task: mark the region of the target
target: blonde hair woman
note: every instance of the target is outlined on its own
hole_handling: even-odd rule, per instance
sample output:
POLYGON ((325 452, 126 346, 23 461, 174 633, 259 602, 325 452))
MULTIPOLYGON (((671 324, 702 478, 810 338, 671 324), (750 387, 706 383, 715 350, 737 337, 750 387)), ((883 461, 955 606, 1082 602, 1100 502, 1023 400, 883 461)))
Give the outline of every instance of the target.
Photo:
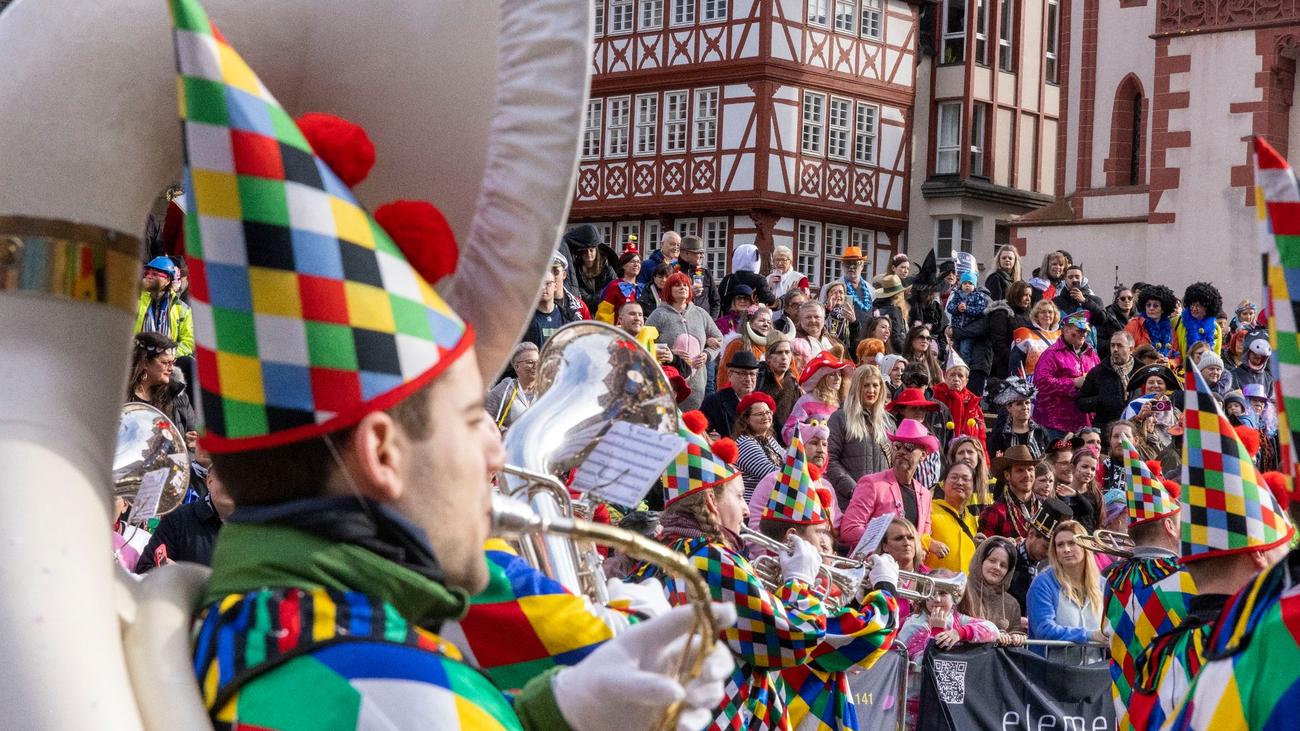
POLYGON ((1004 300, 1008 289, 1012 283, 1022 279, 1020 256, 1014 247, 1005 245, 997 248, 994 259, 990 267, 990 273, 986 279, 985 287, 988 291, 992 301, 1004 300))
POLYGON ((1028 281, 1034 289, 1036 298, 1050 301, 1055 297, 1064 280, 1065 270, 1069 263, 1069 258, 1062 251, 1050 251, 1044 255, 1037 276, 1028 281))
MULTIPOLYGON (((1090 554, 1074 542, 1075 536, 1087 534, 1084 528, 1078 521, 1069 520, 1060 522, 1052 531, 1048 551, 1049 569, 1037 575, 1031 585, 1026 599, 1031 639, 1061 640, 1077 644, 1104 643, 1107 639, 1102 627, 1103 598, 1100 574, 1096 563, 1090 554)), ((1069 653, 1068 661, 1098 660, 1102 658, 1101 649, 1093 647, 1069 653)))
POLYGON ((1025 374, 1032 374, 1038 360, 1042 353, 1060 338, 1059 325, 1060 313, 1050 300, 1044 299, 1033 305, 1029 313, 1029 326, 1017 328, 1014 332, 1009 364, 1009 374, 1020 374, 1022 367, 1025 374))
POLYGON ((894 419, 884 408, 890 396, 883 375, 878 366, 867 364, 858 367, 854 372, 841 408, 831 415, 829 421, 829 452, 826 475, 836 493, 841 508, 846 507, 858 480, 865 475, 884 471, 891 468, 890 445, 887 435, 895 429, 894 419))

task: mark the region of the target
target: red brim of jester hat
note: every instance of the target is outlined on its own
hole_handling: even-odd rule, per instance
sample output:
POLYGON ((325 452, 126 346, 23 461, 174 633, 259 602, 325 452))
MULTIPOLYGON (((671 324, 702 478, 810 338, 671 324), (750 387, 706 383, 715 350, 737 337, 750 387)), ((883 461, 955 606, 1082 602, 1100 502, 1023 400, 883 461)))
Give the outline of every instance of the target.
POLYGON ((664 475, 665 507, 696 492, 723 484, 740 473, 713 453, 706 441, 679 422, 678 435, 685 440, 686 446, 668 467, 664 475))
POLYGON ((245 451, 293 443, 350 426, 368 413, 390 408, 438 376, 473 344, 473 332, 434 290, 431 283, 454 268, 455 239, 445 221, 430 203, 402 202, 381 208, 374 219, 359 205, 350 188, 369 172, 366 135, 345 123, 316 125, 312 142, 223 37, 196 0, 171 0, 179 74, 180 111, 185 141, 186 234, 205 448, 213 452, 245 451))
POLYGON ((794 524, 819 524, 826 521, 825 513, 808 468, 802 439, 797 435, 792 438, 786 453, 781 471, 776 480, 761 518, 794 524))
POLYGON ((1184 416, 1186 425, 1182 452, 1181 541, 1181 560, 1185 563, 1203 559, 1272 549, 1290 541, 1295 529, 1255 466, 1245 446, 1223 413, 1195 365, 1188 365, 1184 416))

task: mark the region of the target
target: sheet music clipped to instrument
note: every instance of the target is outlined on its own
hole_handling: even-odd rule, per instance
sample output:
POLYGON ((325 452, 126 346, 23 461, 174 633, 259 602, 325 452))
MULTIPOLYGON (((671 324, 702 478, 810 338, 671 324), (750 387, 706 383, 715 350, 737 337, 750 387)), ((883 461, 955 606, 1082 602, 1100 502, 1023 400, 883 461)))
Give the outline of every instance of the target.
POLYGON ((631 507, 640 503, 672 460, 685 448, 685 440, 675 434, 658 432, 648 427, 616 420, 580 466, 571 487, 575 491, 589 494, 617 505, 631 507))

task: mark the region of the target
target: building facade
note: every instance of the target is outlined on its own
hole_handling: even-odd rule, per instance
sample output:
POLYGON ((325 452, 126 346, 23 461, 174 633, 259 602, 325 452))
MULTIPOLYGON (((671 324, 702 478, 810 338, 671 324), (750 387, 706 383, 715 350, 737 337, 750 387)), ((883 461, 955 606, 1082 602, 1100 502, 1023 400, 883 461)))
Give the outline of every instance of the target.
POLYGON ((592 86, 570 221, 596 223, 617 251, 633 233, 650 249, 667 229, 704 238, 707 264, 719 278, 727 271, 734 246, 753 242, 765 255, 782 243, 795 251, 796 265, 815 285, 839 276, 843 248, 858 244, 870 258, 868 273, 882 270, 890 255, 902 247, 906 226, 919 9, 903 0, 595 0, 596 34, 592 86))
POLYGON ((1225 305, 1260 294, 1260 278, 1252 184, 1251 136, 1262 135, 1281 151, 1300 156, 1300 114, 1297 109, 1295 74, 1300 38, 1300 3, 1290 0, 1060 0, 1069 27, 1063 28, 1062 91, 1068 110, 1058 145, 1055 203, 1013 220, 1013 240, 1035 263, 1044 252, 1062 247, 1084 264, 1099 292, 1097 282, 1157 280, 1178 289, 1193 281, 1210 279, 1225 293, 1225 305))
POLYGON ((909 255, 920 261, 932 247, 942 260, 959 251, 973 253, 982 264, 992 260, 996 245, 1009 243, 1008 218, 1051 203, 1057 181, 1056 151, 1062 113, 1060 0, 945 0, 925 6, 922 22, 924 33, 916 86, 915 128, 909 204, 909 255))

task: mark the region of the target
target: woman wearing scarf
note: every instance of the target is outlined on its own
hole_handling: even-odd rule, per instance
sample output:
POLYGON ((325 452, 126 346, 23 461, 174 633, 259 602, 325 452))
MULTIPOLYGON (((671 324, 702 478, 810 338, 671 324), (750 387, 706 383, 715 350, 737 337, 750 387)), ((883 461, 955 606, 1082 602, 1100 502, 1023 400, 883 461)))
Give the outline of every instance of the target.
POLYGON ((1011 284, 1018 281, 1022 281, 1020 257, 1015 248, 1007 244, 997 247, 994 265, 991 272, 986 279, 985 286, 992 300, 1003 300, 1007 298, 1007 291, 1011 284))
MULTIPOLYGON (((678 433, 688 444, 664 473, 665 505, 658 539, 688 557, 709 584, 712 601, 736 605, 737 620, 721 630, 721 638, 731 649, 737 665, 717 715, 707 729, 790 729, 783 699, 775 689, 773 671, 805 664, 826 635, 827 619, 823 605, 811 587, 821 561, 816 548, 797 536, 792 537, 793 551, 779 556, 782 585, 769 592, 741 552, 743 545, 738 533, 748 513, 739 472, 698 436, 683 427, 678 433)), ((687 604, 686 584, 679 579, 663 576, 657 567, 643 563, 634 575, 640 580, 651 577, 662 578, 672 605, 687 604)), ((714 444, 725 455, 735 448, 724 439, 714 444)))
POLYGON ((1044 255, 1041 265, 1029 282, 1034 291, 1033 297, 1034 301, 1045 300, 1051 301, 1056 295, 1064 283, 1065 268, 1070 264, 1069 259, 1062 251, 1051 251, 1044 255))
POLYGON ((807 295, 810 291, 809 279, 803 273, 793 269, 793 253, 790 247, 779 245, 774 248, 771 260, 773 264, 768 276, 768 286, 774 297, 779 298, 789 291, 797 289, 804 291, 807 295))
POLYGON ((1196 282, 1186 288, 1182 302, 1183 308, 1179 315, 1173 322, 1174 343, 1178 353, 1186 355, 1193 344, 1200 342, 1206 343, 1214 353, 1220 352, 1224 338, 1224 334, 1217 321, 1217 317, 1222 307, 1222 298, 1220 292, 1212 284, 1205 282, 1196 282))
POLYGON ((1023 646, 1025 635, 1019 602, 1008 592, 1016 564, 1017 551, 1014 543, 1006 538, 996 536, 985 540, 975 550, 969 564, 967 591, 958 606, 959 612, 992 622, 999 630, 998 644, 1004 646, 1023 646))
MULTIPOLYGON (((757 360, 763 361, 768 344, 773 340, 773 336, 779 337, 782 333, 773 331, 773 313, 766 305, 756 304, 750 306, 746 316, 735 335, 728 338, 724 336, 724 345, 717 372, 717 389, 723 389, 730 385, 727 363, 732 355, 747 347, 757 360)), ((786 336, 792 337, 792 332, 786 336)))
POLYGON ((1164 358, 1169 359, 1176 348, 1171 317, 1176 303, 1174 294, 1169 288, 1162 285, 1148 284, 1138 289, 1136 300, 1136 314, 1124 328, 1134 337, 1134 348, 1148 343, 1164 358))

